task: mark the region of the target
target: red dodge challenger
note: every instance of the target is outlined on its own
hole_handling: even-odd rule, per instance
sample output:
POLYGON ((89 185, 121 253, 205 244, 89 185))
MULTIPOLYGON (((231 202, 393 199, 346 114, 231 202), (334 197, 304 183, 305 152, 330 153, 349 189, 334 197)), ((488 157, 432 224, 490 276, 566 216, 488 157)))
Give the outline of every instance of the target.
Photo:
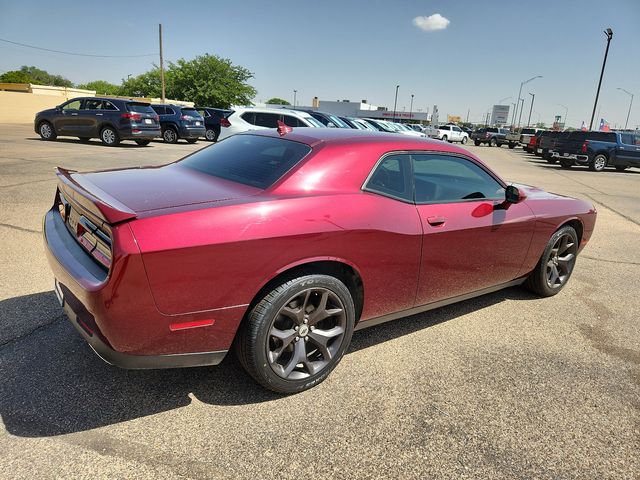
POLYGON ((44 217, 44 236, 49 263, 55 275, 55 291, 70 320, 99 356, 111 364, 126 368, 169 368, 218 364, 232 346, 249 374, 262 385, 277 392, 293 393, 309 388, 325 379, 347 350, 353 331, 522 283, 542 297, 557 294, 569 280, 578 255, 593 233, 597 213, 591 203, 550 193, 534 187, 508 184, 468 151, 446 143, 398 135, 339 129, 288 128, 236 135, 165 166, 78 173, 59 168, 54 206, 44 217))

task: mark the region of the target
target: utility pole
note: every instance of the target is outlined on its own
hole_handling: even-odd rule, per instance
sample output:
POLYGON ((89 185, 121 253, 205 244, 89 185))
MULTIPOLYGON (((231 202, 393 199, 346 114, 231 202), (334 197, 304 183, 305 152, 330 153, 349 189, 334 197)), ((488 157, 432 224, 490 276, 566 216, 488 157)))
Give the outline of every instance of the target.
POLYGON ((466 116, 466 122, 464 123, 469 123, 470 108, 469 110, 468 108, 467 118, 466 116))
POLYGON ((519 105, 521 100, 521 104, 519 110, 519 115, 517 128, 519 128, 521 123, 522 109, 523 111, 524 102, 524 98, 521 98, 519 102, 518 101, 519 105))
POLYGON ((412 109, 414 97, 414 94, 412 94, 411 97, 410 109, 410 113, 409 117, 411 121, 412 118, 412 109))
POLYGON ((394 105, 393 114, 393 120, 395 123, 396 118, 396 114, 397 100, 399 85, 396 86, 395 95, 394 105))
POLYGON ((623 88, 618 87, 617 89, 622 91, 629 95, 630 95, 631 98, 627 116, 624 129, 626 130, 628 125, 629 118, 633 102, 634 96, 635 95, 628 91, 623 88))
POLYGON ((294 108, 296 108, 297 98, 297 90, 294 89, 293 91, 294 95, 293 104, 294 108))
POLYGON ((534 103, 535 95, 534 93, 529 93, 532 97, 531 101, 529 117, 528 118, 527 126, 530 126, 531 119, 532 109, 534 103))
POLYGON ((162 28, 162 24, 159 24, 159 50, 160 64, 161 86, 161 103, 165 103, 165 83, 163 63, 163 51, 162 28))
POLYGON ((607 57, 611 40, 613 36, 613 32, 611 28, 607 28, 604 32, 607 37, 607 44, 600 77, 598 85, 591 119, 589 127, 591 131, 593 123, 599 96, 601 85, 606 64, 607 57))

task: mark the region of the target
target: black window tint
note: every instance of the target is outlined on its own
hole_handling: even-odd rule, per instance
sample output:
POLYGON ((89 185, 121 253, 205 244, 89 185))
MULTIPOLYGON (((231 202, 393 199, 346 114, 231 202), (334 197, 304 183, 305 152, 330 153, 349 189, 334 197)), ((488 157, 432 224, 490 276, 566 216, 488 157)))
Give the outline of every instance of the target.
POLYGON ((273 128, 277 128, 277 122, 279 118, 279 114, 260 112, 255 112, 255 125, 264 127, 273 128))
POLYGON ((253 112, 246 112, 241 115, 241 117, 242 119, 251 124, 253 125, 257 124, 255 122, 255 113, 253 112))
POLYGON ((296 127, 302 127, 307 126, 297 118, 289 115, 283 115, 282 120, 287 126, 296 127))
POLYGON ((118 109, 114 104, 108 101, 103 101, 103 103, 102 107, 104 110, 113 111, 117 111, 118 109))
POLYGON ((621 134, 621 142, 628 145, 633 145, 634 143, 634 139, 632 134, 621 134))
POLYGON ((61 108, 64 110, 79 110, 81 105, 81 100, 76 100, 68 103, 61 108))
POLYGON ((263 189, 270 187, 310 152, 311 148, 307 145, 278 138, 263 137, 254 135, 237 135, 202 150, 181 161, 180 165, 188 167, 210 175, 251 186, 263 189))
POLYGON ((182 115, 185 115, 195 117, 199 117, 201 116, 196 109, 192 108, 182 108, 181 111, 182 115))
POLYGON ((160 114, 159 108, 160 110, 164 107, 151 107, 150 105, 142 103, 128 103, 127 106, 128 111, 138 113, 144 113, 153 114, 155 113, 160 114))
POLYGON ((97 110, 102 109, 102 100, 88 99, 84 101, 83 110, 97 110))
POLYGON ((410 201, 412 201, 412 195, 408 172, 408 155, 394 155, 384 158, 376 167, 365 187, 368 190, 410 201))
MULTIPOLYGON (((152 109, 159 115, 163 115, 167 112, 166 111, 165 107, 159 106, 152 106, 152 109)), ((129 109, 132 111, 136 111, 132 109, 132 104, 129 104, 129 109)))
POLYGON ((454 202, 475 199, 495 199, 504 198, 504 190, 497 180, 490 175, 483 169, 471 161, 460 157, 430 154, 419 155, 411 155, 414 179, 415 199, 416 203, 439 203, 454 202))

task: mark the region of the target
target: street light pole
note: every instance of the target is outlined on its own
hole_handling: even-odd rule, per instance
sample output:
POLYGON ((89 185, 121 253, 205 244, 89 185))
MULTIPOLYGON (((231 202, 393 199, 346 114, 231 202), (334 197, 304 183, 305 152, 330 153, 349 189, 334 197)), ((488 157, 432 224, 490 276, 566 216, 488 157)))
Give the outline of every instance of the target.
MULTIPOLYGON (((515 120, 520 101, 521 99, 522 87, 528 83, 538 78, 544 78, 540 75, 537 75, 521 83, 520 88, 517 99, 516 106, 516 111, 514 111, 514 115, 512 121, 512 126, 515 122, 515 120)), ((520 110, 520 118, 522 112, 520 110)), ((518 124, 518 128, 520 124, 520 122, 519 121, 518 124)))
POLYGON ((568 111, 568 107, 562 104, 557 104, 560 106, 564 108, 565 110, 564 122, 563 123, 565 130, 567 126, 568 111))
POLYGON ((293 91, 294 93, 294 104, 293 102, 294 108, 296 107, 297 97, 297 90, 294 89, 293 91))
POLYGON ((527 126, 530 126, 531 119, 532 109, 534 103, 535 95, 534 93, 529 92, 529 96, 530 94, 532 96, 530 108, 530 111, 528 119, 527 126))
POLYGON ((410 113, 409 117, 411 120, 412 116, 412 109, 414 97, 414 94, 412 94, 411 97, 410 109, 410 113))
POLYGON ((607 57, 611 40, 613 36, 613 32, 611 28, 607 28, 604 32, 607 37, 607 44, 604 57, 601 73, 598 85, 591 119, 589 127, 590 131, 592 128, 599 96, 601 85, 606 64, 607 57))
POLYGON ((395 123, 396 114, 397 100, 399 85, 396 86, 395 95, 394 105, 393 114, 393 120, 395 123))
POLYGON ((517 128, 519 128, 521 123, 522 109, 523 111, 524 101, 526 99, 522 98, 521 98, 519 102, 519 104, 521 103, 520 107, 519 108, 519 115, 517 128))
POLYGON ((622 88, 618 87, 617 89, 622 91, 630 95, 631 99, 626 120, 624 129, 626 130, 628 125, 629 118, 633 101, 634 95, 630 92, 622 88))

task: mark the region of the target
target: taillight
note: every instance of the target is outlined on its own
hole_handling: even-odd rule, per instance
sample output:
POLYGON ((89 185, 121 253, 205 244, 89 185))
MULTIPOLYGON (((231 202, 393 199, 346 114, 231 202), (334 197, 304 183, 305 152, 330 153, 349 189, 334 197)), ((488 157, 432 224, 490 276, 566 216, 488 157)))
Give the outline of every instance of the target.
POLYGON ((157 122, 159 122, 160 118, 159 115, 155 114, 153 117, 153 119, 157 122))
POLYGON ((228 120, 229 119, 224 117, 220 119, 220 123, 221 127, 230 127, 231 125, 230 121, 228 120))
POLYGON ((69 213, 70 207, 69 203, 66 200, 64 196, 61 192, 58 192, 59 200, 58 206, 58 210, 63 221, 64 222, 66 222, 67 217, 69 213))
POLYGON ((190 121, 191 120, 195 120, 195 117, 194 117, 190 115, 181 115, 180 118, 182 120, 190 121))
POLYGON ((82 215, 78 221, 77 225, 76 236, 79 243, 102 265, 108 269, 111 264, 111 241, 110 237, 92 222, 82 215))
POLYGON ((581 153, 587 153, 587 149, 588 147, 589 141, 584 141, 581 148, 581 153))
POLYGON ((139 121, 143 118, 142 117, 140 113, 123 113, 122 115, 121 113, 121 118, 127 119, 135 121, 139 121))
POLYGON ((486 133, 485 134, 485 138, 488 138, 492 135, 488 132, 486 133))

